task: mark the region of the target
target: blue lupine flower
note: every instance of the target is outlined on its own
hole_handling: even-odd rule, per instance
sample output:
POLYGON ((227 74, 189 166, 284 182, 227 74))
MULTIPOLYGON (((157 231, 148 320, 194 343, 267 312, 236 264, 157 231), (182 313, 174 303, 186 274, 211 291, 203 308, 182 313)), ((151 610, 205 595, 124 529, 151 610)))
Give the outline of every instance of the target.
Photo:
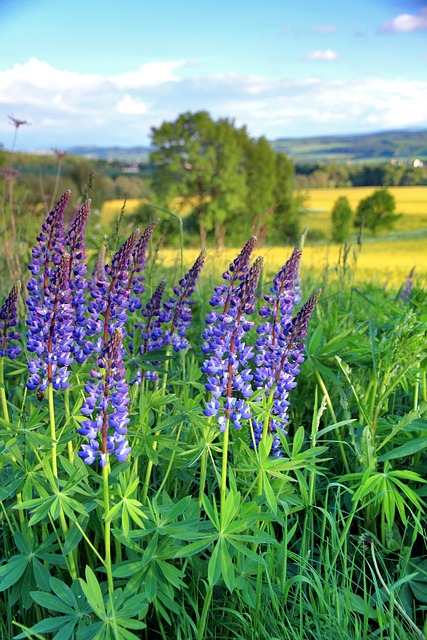
POLYGON ((401 290, 399 297, 402 301, 407 302, 411 295, 414 283, 414 279, 415 265, 406 277, 401 290))
POLYGON ((159 219, 155 219, 142 233, 132 252, 128 286, 129 292, 133 291, 136 295, 130 299, 129 306, 129 310, 133 311, 141 307, 141 301, 139 296, 143 293, 145 289, 144 285, 145 277, 144 273, 146 265, 146 256, 147 248, 155 228, 159 221, 159 219))
MULTIPOLYGON (((308 322, 322 292, 318 290, 305 304, 292 320, 286 313, 285 319, 281 321, 274 346, 268 339, 262 345, 262 349, 255 359, 256 370, 254 374, 254 387, 266 390, 263 395, 269 398, 273 405, 271 409, 268 425, 269 432, 273 434, 273 455, 281 458, 280 439, 277 434, 279 428, 286 435, 285 427, 288 420, 288 409, 290 404, 288 399, 289 393, 296 385, 295 379, 300 370, 300 366, 304 361, 304 341, 307 335, 308 322)), ((256 447, 262 438, 264 422, 254 419, 252 421, 255 443, 256 447)))
MULTIPOLYGON (((157 320, 160 314, 162 297, 166 286, 166 281, 164 278, 159 284, 155 291, 145 306, 142 310, 142 314, 146 322, 137 323, 135 327, 141 329, 141 337, 140 354, 143 355, 151 351, 160 349, 163 345, 163 333, 161 329, 157 324, 157 320)), ((158 380, 158 373, 152 370, 142 369, 136 375, 131 384, 137 383, 141 384, 143 379, 154 380, 158 380)), ((154 361, 149 364, 155 366, 160 364, 154 361)), ((131 342, 128 346, 132 349, 131 342)))
POLYGON ((178 352, 188 347, 188 341, 186 337, 187 330, 190 325, 192 316, 192 308, 194 301, 191 297, 194 292, 196 283, 204 264, 207 250, 203 249, 190 269, 173 289, 173 295, 168 301, 163 303, 163 310, 159 313, 158 325, 170 324, 168 328, 163 330, 163 345, 172 344, 174 351, 178 352))
POLYGON ((87 332, 89 336, 99 335, 95 350, 99 352, 107 343, 109 335, 113 334, 116 329, 120 328, 124 331, 129 303, 130 293, 128 286, 129 274, 129 267, 133 250, 140 237, 140 230, 137 228, 114 255, 111 265, 106 265, 105 270, 108 280, 98 279, 91 291, 92 300, 89 304, 89 319, 87 332))
POLYGON ((20 339, 20 333, 12 329, 18 325, 18 303, 21 286, 21 282, 17 281, 13 286, 4 303, 0 310, 0 357, 6 356, 11 359, 16 358, 21 352, 21 347, 13 343, 20 339))
MULTIPOLYGON (((203 413, 207 416, 216 416, 219 412, 218 423, 221 431, 225 431, 229 420, 235 429, 241 429, 241 421, 249 419, 251 414, 246 401, 253 394, 252 385, 253 376, 248 364, 253 355, 252 347, 246 345, 245 336, 252 328, 254 323, 248 319, 255 309, 255 292, 263 262, 262 257, 258 258, 246 274, 247 262, 245 252, 242 259, 229 266, 236 266, 235 271, 230 269, 230 289, 234 289, 231 296, 227 290, 215 290, 215 295, 211 301, 212 306, 219 305, 224 306, 221 312, 213 311, 206 318, 208 326, 203 335, 205 341, 202 350, 209 358, 204 361, 201 371, 207 375, 206 388, 213 398, 207 403, 203 413), (234 286, 237 279, 241 280, 240 285, 234 286)), ((244 250, 250 254, 254 245, 246 244, 244 250)))
POLYGON ((79 364, 83 363, 93 349, 93 345, 87 338, 87 313, 86 290, 87 286, 86 277, 87 269, 85 261, 86 257, 84 233, 91 206, 91 201, 89 198, 83 205, 73 219, 65 239, 65 245, 70 256, 70 287, 72 294, 71 300, 74 311, 74 322, 72 351, 76 360, 79 364))
POLYGON ((42 301, 37 304, 32 301, 28 318, 26 322, 28 327, 27 342, 27 350, 35 355, 30 359, 28 366, 30 374, 27 387, 32 390, 38 389, 41 397, 49 384, 53 384, 55 389, 68 388, 69 367, 74 359, 72 354, 73 334, 73 318, 74 314, 71 302, 70 275, 70 257, 68 253, 63 254, 57 267, 51 276, 51 282, 44 290, 42 301))
POLYGON ((125 462, 132 451, 127 441, 128 410, 129 398, 122 353, 122 331, 119 327, 113 333, 98 360, 98 369, 91 369, 90 374, 91 380, 87 382, 84 388, 87 395, 80 412, 87 418, 81 422, 78 432, 89 440, 89 444, 82 444, 81 450, 78 455, 83 459, 86 464, 92 464, 98 457, 101 468, 107 464, 107 458, 108 454, 114 454, 119 462, 125 462))

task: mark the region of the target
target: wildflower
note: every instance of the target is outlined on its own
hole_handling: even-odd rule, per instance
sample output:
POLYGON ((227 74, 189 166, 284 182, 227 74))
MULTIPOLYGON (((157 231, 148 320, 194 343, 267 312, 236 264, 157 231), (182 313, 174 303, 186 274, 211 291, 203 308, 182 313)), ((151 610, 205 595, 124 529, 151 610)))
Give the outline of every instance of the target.
POLYGON ((15 341, 20 339, 20 333, 13 329, 18 323, 18 303, 21 286, 21 282, 17 281, 13 286, 3 305, 0 310, 0 357, 6 356, 11 359, 15 358, 21 353, 21 349, 19 345, 13 344, 15 341))
POLYGON ((409 273, 406 278, 403 284, 399 297, 403 302, 408 302, 411 295, 414 283, 414 277, 415 265, 409 273))
POLYGON ((163 303, 163 310, 159 313, 158 325, 169 323, 168 329, 163 332, 163 343, 166 345, 171 344, 176 352, 187 348, 188 344, 186 333, 191 322, 192 314, 191 309, 195 301, 190 298, 194 292, 196 283, 204 264, 207 250, 203 249, 191 268, 178 283, 173 290, 173 295, 168 301, 163 303))
POLYGON ((68 388, 69 365, 74 361, 72 353, 73 331, 73 309, 71 303, 70 274, 70 255, 65 252, 52 275, 50 284, 43 292, 42 300, 38 305, 31 304, 30 311, 27 321, 28 331, 27 349, 35 355, 30 359, 28 367, 30 375, 27 386, 31 390, 38 389, 43 394, 49 384, 53 384, 55 389, 68 388))
POLYGON ((133 311, 141 307, 141 302, 139 296, 145 291, 144 284, 145 279, 144 272, 146 265, 146 254, 148 245, 155 228, 159 220, 156 219, 143 231, 132 253, 132 257, 128 283, 128 288, 130 292, 133 290, 136 296, 130 299, 129 306, 129 310, 133 311))
POLYGON ((88 327, 88 335, 100 334, 96 348, 97 352, 107 344, 109 335, 113 334, 116 328, 124 328, 127 317, 130 293, 128 286, 128 272, 133 250, 140 237, 140 230, 136 229, 113 257, 112 264, 105 266, 106 280, 102 279, 97 280, 96 287, 91 289, 92 300, 89 305, 89 311, 90 315, 88 327))
POLYGON ((89 198, 82 206, 73 220, 65 240, 65 244, 70 256, 69 271, 70 269, 70 287, 72 294, 71 300, 74 311, 74 317, 73 340, 72 351, 76 360, 79 364, 83 363, 87 357, 92 352, 93 346, 91 342, 86 338, 87 316, 87 307, 85 291, 87 287, 86 280, 87 269, 85 260, 86 258, 84 234, 91 206, 91 201, 89 198))
MULTIPOLYGON (((288 400, 289 393, 296 385, 295 379, 300 370, 300 366, 304 361, 303 353, 305 346, 304 342, 307 336, 307 329, 309 320, 319 299, 321 291, 319 289, 303 306, 293 320, 287 316, 281 323, 280 330, 276 336, 276 341, 274 345, 270 342, 262 343, 263 350, 255 359, 256 370, 254 374, 254 384, 255 388, 265 389, 264 397, 268 397, 272 404, 268 426, 269 430, 273 435, 273 455, 281 458, 280 445, 280 439, 277 434, 279 428, 286 435, 285 426, 288 420, 288 409, 290 404, 288 400)), ((256 447, 260 443, 263 434, 264 422, 253 418, 252 422, 256 447)))
MULTIPOLYGON (((145 319, 145 323, 137 323, 135 327, 141 329, 141 344, 139 350, 140 355, 145 355, 147 352, 160 349, 163 345, 163 333, 160 326, 157 321, 160 314, 162 297, 166 286, 166 281, 164 278, 159 284, 155 291, 145 306, 142 310, 142 314, 145 319)), ((138 372, 131 384, 137 383, 141 384, 143 378, 154 380, 158 380, 158 372, 144 369, 138 372)), ((153 361, 151 365, 155 366, 157 363, 153 361)))
MULTIPOLYGON (((253 356, 252 347, 246 345, 245 336, 252 328, 254 323, 248 319, 255 309, 255 292, 263 262, 259 257, 245 275, 246 267, 245 260, 234 262, 235 272, 230 268, 229 273, 234 290, 232 296, 226 291, 217 292, 218 297, 214 296, 213 303, 224 304, 223 311, 209 314, 206 319, 208 326, 203 335, 205 341, 202 350, 209 358, 203 363, 202 370, 207 376, 206 389, 210 392, 212 397, 204 410, 206 416, 215 416, 220 412, 218 422, 221 431, 225 431, 229 420, 236 430, 241 428, 241 420, 250 419, 250 410, 246 401, 253 393, 251 382, 253 378, 248 362, 253 356), (241 279, 240 284, 234 288, 234 280, 241 279), (221 408, 220 398, 225 398, 221 408), (237 272, 240 276, 234 277, 237 272)), ((248 243, 244 248, 245 252, 248 248, 248 243)))
POLYGON ((90 444, 83 444, 79 455, 86 464, 91 464, 99 457, 101 467, 106 466, 108 454, 114 454, 119 462, 125 462, 131 452, 126 435, 129 422, 128 413, 129 398, 122 353, 122 331, 119 327, 113 333, 98 360, 98 369, 91 369, 90 374, 91 380, 87 382, 84 388, 87 395, 80 412, 86 417, 78 431, 82 435, 88 438, 90 444))

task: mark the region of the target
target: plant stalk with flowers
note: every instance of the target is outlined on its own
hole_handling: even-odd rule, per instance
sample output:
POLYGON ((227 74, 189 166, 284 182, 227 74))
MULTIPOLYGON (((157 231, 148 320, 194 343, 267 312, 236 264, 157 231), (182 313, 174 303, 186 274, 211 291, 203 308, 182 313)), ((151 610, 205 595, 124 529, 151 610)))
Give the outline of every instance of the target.
POLYGON ((12 360, 16 358, 21 352, 21 347, 16 343, 20 338, 20 333, 14 329, 18 323, 18 304, 21 287, 21 281, 17 281, 10 292, 0 310, 0 396, 3 415, 4 419, 9 423, 9 414, 4 383, 4 358, 6 357, 12 360))

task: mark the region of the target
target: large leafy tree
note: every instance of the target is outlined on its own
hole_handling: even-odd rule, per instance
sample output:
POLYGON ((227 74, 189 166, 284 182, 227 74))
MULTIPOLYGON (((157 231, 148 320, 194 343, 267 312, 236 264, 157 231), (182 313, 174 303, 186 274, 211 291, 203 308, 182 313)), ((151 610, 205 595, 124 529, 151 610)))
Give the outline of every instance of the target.
POLYGON ((152 142, 155 149, 151 155, 151 162, 156 165, 152 186, 157 197, 164 206, 169 206, 182 215, 192 212, 192 216, 197 222, 201 245, 205 247, 209 233, 214 236, 218 248, 223 246, 226 233, 233 241, 239 241, 252 232, 259 234, 263 240, 279 216, 281 221, 282 238, 274 233, 274 240, 294 239, 297 233, 289 233, 291 216, 295 223, 294 213, 291 214, 293 166, 284 154, 275 153, 265 138, 254 139, 249 136, 245 127, 237 128, 233 120, 224 118, 214 121, 206 110, 195 113, 187 112, 181 115, 173 122, 164 122, 159 128, 152 128, 152 142))
POLYGON ((356 227, 362 226, 362 221, 366 229, 370 229, 374 235, 380 229, 392 229, 400 214, 395 214, 395 201, 394 196, 385 188, 376 190, 372 195, 361 200, 358 205, 354 223, 356 227))
POLYGON ((208 231, 214 231, 217 245, 222 245, 229 219, 243 213, 247 189, 244 167, 243 141, 248 137, 245 128, 239 129, 235 127, 234 122, 228 119, 221 119, 214 122, 206 110, 195 113, 187 112, 181 115, 173 122, 164 122, 159 128, 152 128, 152 142, 155 150, 151 155, 151 161, 158 166, 153 179, 154 191, 163 203, 169 205, 173 200, 175 209, 180 213, 193 210, 197 217, 201 245, 206 245, 208 231))

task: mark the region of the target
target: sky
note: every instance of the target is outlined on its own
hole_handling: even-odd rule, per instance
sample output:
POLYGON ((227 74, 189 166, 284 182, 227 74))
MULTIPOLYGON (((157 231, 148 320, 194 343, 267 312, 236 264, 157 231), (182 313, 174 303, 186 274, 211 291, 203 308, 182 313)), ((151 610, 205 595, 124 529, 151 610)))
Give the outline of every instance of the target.
POLYGON ((229 117, 239 126, 246 125, 251 137, 265 136, 270 140, 286 137, 364 133, 407 128, 427 129, 427 0, 207 0, 67 0, 0 0, 0 142, 7 149, 13 145, 14 128, 8 116, 29 122, 18 129, 15 149, 28 150, 71 147, 75 145, 118 146, 150 145, 151 127, 159 127, 163 121, 173 121, 181 112, 207 110, 214 118, 229 117))

